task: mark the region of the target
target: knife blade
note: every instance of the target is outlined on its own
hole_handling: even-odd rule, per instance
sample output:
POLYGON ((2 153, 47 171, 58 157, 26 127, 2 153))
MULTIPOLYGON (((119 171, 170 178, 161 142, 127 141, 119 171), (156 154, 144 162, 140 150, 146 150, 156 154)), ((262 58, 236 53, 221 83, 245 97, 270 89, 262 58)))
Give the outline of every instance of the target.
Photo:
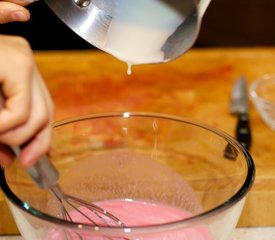
POLYGON ((251 146, 252 138, 251 129, 249 121, 249 101, 248 97, 247 86, 245 78, 241 76, 235 83, 234 88, 233 86, 231 97, 230 110, 231 114, 236 115, 238 119, 236 128, 235 132, 235 136, 238 141, 246 148, 249 150, 251 146))

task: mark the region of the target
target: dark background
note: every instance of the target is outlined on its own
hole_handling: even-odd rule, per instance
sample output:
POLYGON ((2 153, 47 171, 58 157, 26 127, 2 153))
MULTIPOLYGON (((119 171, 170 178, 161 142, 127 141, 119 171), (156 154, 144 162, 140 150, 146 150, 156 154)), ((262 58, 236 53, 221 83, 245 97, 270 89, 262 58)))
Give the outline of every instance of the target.
MULTIPOLYGON (((200 33, 194 47, 218 47, 241 46, 275 46, 275 0, 212 0, 208 9, 204 17, 200 33)), ((30 42, 31 46, 34 50, 73 49, 93 49, 91 45, 79 37, 73 32, 55 16, 45 3, 41 0, 32 4, 28 8, 31 13, 31 20, 26 23, 11 23, 0 25, 0 34, 5 34, 20 35, 24 37, 30 42)))

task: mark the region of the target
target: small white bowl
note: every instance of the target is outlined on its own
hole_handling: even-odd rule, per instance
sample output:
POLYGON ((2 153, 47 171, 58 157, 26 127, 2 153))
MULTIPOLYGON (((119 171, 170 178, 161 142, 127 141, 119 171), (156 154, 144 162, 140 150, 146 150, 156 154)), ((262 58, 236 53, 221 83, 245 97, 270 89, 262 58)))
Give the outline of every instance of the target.
POLYGON ((275 74, 266 74, 258 78, 253 82, 252 83, 250 87, 250 96, 251 96, 256 108, 258 111, 264 122, 273 130, 275 130, 275 74))

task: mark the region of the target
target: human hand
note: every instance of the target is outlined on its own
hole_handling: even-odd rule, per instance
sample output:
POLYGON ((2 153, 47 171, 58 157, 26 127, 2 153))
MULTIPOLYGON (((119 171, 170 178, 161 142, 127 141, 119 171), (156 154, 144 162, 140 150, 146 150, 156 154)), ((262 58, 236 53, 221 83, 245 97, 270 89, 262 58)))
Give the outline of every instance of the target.
POLYGON ((16 21, 28 21, 30 17, 30 15, 29 11, 25 8, 30 2, 28 2, 20 0, 0 0, 0 24, 16 21))
POLYGON ((28 167, 32 165, 43 155, 47 153, 50 147, 51 129, 51 122, 53 119, 54 110, 53 103, 46 86, 38 70, 34 60, 32 52, 27 41, 20 37, 8 36, 0 35, 0 82, 3 94, 5 99, 3 109, 0 110, 0 144, 0 164, 5 166, 11 163, 13 157, 3 144, 11 146, 21 146, 21 152, 19 158, 24 167, 28 167))

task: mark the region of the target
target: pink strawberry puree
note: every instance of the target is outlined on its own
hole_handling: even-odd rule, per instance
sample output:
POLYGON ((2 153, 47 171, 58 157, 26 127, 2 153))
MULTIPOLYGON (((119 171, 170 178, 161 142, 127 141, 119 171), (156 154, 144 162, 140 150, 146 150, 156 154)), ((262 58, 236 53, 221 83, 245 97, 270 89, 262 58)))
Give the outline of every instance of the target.
MULTIPOLYGON (((96 203, 96 205, 101 207, 120 219, 127 227, 152 225, 159 224, 181 220, 190 217, 191 214, 181 209, 176 208, 154 202, 135 201, 125 199, 127 200, 110 200, 96 203)), ((113 237, 109 237, 93 232, 81 232, 80 234, 83 239, 100 240, 114 239, 115 240, 123 240, 127 239, 136 240, 211 240, 210 234, 206 226, 198 225, 191 228, 179 229, 168 232, 160 232, 147 234, 141 233, 133 233, 130 235, 125 234, 124 238, 119 236, 113 237)), ((64 231, 55 229, 50 231, 47 237, 47 240, 59 240, 64 239, 64 231)), ((91 223, 76 211, 72 211, 70 214, 74 222, 91 223)), ((100 225, 102 225, 102 221, 91 212, 85 208, 80 208, 80 210, 86 214, 100 225)), ((71 234, 70 239, 75 240, 81 239, 75 234, 71 234)), ((114 223, 110 222, 108 223, 114 225, 114 223)))

